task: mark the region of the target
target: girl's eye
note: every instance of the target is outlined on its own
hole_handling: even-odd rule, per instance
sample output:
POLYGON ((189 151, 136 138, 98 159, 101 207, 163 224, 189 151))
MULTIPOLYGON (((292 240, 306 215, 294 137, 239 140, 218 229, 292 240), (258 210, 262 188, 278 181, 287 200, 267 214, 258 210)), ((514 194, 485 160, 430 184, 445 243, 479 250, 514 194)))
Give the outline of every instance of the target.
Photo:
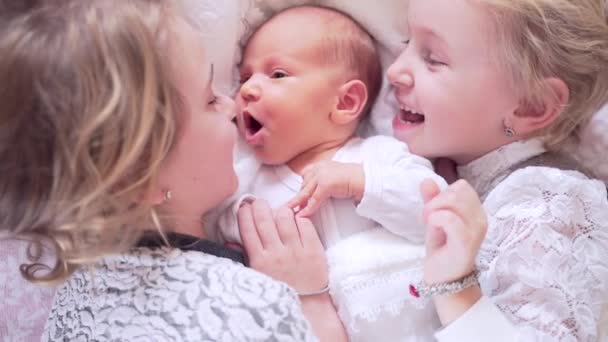
POLYGON ((426 64, 427 64, 432 67, 448 66, 447 65, 447 64, 435 58, 435 57, 431 51, 425 49, 422 53, 422 56, 426 64))
POLYGON ((430 56, 428 56, 424 58, 426 59, 425 60, 428 65, 436 67, 441 66, 446 66, 447 64, 440 61, 434 59, 430 56))
POLYGON ((276 79, 280 79, 288 76, 287 75, 285 72, 280 71, 276 71, 272 73, 271 78, 276 79))

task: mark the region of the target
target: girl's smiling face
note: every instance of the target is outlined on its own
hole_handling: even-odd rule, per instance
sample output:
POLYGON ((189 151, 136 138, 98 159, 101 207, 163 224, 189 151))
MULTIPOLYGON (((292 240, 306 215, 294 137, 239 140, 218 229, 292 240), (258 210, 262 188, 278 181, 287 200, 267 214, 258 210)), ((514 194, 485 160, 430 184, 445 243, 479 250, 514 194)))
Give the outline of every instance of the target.
POLYGON ((461 164, 471 161, 511 141, 504 133, 505 119, 517 111, 519 98, 508 73, 496 59, 498 53, 497 42, 489 13, 480 5, 468 0, 410 0, 409 25, 410 38, 404 51, 388 70, 388 77, 395 89, 395 93, 400 109, 393 121, 394 135, 408 144, 413 152, 428 158, 448 157, 461 164))

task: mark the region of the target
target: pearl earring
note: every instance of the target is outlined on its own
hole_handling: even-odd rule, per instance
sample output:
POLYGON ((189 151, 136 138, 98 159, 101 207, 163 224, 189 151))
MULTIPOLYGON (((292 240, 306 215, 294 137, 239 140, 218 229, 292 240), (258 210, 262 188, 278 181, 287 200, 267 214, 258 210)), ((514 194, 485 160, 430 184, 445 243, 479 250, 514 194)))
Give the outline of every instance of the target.
POLYGON ((163 198, 164 202, 166 202, 170 200, 171 200, 172 196, 172 194, 171 190, 164 190, 163 193, 163 198))
POLYGON ((514 129, 509 127, 505 127, 504 133, 507 137, 511 138, 511 137, 515 136, 516 133, 515 133, 514 129))
POLYGON ((516 134, 515 130, 504 122, 503 121, 504 131, 505 136, 510 138, 515 136, 516 134))

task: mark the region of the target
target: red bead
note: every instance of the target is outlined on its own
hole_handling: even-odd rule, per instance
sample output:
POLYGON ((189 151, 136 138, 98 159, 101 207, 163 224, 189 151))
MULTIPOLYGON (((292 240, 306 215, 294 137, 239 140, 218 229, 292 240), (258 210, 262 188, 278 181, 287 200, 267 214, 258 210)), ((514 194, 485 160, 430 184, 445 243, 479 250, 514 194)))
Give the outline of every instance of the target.
POLYGON ((409 291, 411 295, 419 299, 420 295, 418 291, 414 285, 409 285, 409 291))

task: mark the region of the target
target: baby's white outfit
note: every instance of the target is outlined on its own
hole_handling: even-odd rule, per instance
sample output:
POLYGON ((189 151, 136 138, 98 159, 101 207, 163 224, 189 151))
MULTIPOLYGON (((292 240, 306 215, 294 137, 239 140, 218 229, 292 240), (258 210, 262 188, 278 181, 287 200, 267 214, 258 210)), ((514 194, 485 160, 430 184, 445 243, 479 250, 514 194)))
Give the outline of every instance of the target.
MULTIPOLYGON (((362 201, 357 204, 351 199, 330 199, 311 218, 327 251, 330 274, 330 292, 351 340, 418 340, 411 334, 430 337, 439 325, 432 306, 427 301, 411 297, 408 292, 408 285, 421 279, 425 229, 421 221, 423 203, 420 193, 420 183, 429 178, 434 180, 443 188, 447 187, 445 181, 433 171, 432 164, 427 160, 410 153, 406 144, 388 136, 377 136, 366 139, 353 138, 334 155, 333 160, 338 162, 363 164, 365 178, 365 187, 362 201)), ((300 191, 303 179, 286 165, 274 166, 260 166, 246 193, 265 200, 274 208, 282 207, 300 191)), ((235 215, 239 205, 238 201, 219 220, 221 238, 226 241, 240 242, 235 215)))

